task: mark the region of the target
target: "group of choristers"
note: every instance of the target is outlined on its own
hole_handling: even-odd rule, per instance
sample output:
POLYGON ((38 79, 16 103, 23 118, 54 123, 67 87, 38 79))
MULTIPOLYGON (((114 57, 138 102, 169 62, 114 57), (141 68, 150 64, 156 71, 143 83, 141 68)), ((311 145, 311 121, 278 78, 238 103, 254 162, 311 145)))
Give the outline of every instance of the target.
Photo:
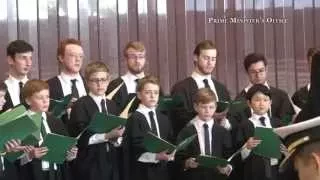
MULTIPOLYGON (((2 113, 20 104, 26 105, 29 114, 42 113, 41 139, 38 144, 22 145, 20 140, 11 140, 5 144, 5 152, 1 152, 0 171, 0 180, 135 180, 165 180, 181 178, 193 180, 197 179, 208 180, 228 179, 243 180, 263 180, 292 179, 298 178, 292 167, 280 174, 279 169, 279 163, 281 159, 270 159, 259 156, 250 151, 262 142, 254 137, 254 127, 274 128, 286 125, 280 120, 286 116, 291 116, 295 115, 294 105, 286 92, 269 85, 267 79, 267 60, 262 54, 254 53, 247 55, 244 60, 244 66, 250 81, 249 85, 243 89, 236 99, 245 101, 249 106, 245 110, 231 114, 218 107, 217 102, 226 101, 230 102, 231 98, 226 87, 212 76, 217 60, 217 49, 212 41, 205 40, 197 44, 194 50, 194 68, 190 76, 178 82, 172 87, 171 96, 182 96, 183 104, 167 111, 160 111, 157 107, 159 98, 162 94, 159 81, 155 76, 145 75, 144 69, 146 61, 146 49, 142 42, 136 41, 129 42, 124 49, 124 55, 128 69, 127 73, 111 81, 110 71, 107 65, 99 61, 89 63, 84 69, 84 75, 80 74, 85 55, 80 41, 73 39, 65 39, 60 42, 57 51, 57 57, 60 74, 46 81, 40 80, 29 80, 27 76, 32 66, 33 47, 28 43, 22 40, 17 40, 9 43, 7 47, 7 61, 9 65, 9 77, 0 84, 0 106, 2 113), (45 147, 39 147, 46 133, 50 132, 79 138, 76 146, 71 147, 67 153, 65 162, 61 165, 40 160, 50 150, 45 147), (158 153, 148 152, 144 146, 143 141, 145 136, 150 131, 159 137, 175 144, 196 133, 198 137, 182 151, 170 153, 166 151, 158 153), (102 133, 95 133, 86 128, 96 113, 101 112, 107 114, 119 115, 125 111, 129 112, 126 126, 120 126, 108 132, 102 133), (226 166, 213 168, 204 168, 195 160, 198 155, 209 155, 227 159, 233 153, 242 147, 241 153, 226 166), (52 116, 50 112, 50 99, 60 99, 71 94, 72 102, 60 120, 52 116), (19 151, 24 153, 16 162, 10 162, 5 158, 5 154, 19 151)), ((293 95, 293 102, 302 109, 305 105, 310 85, 293 95)), ((318 50, 312 49, 308 54, 308 61, 318 50)))

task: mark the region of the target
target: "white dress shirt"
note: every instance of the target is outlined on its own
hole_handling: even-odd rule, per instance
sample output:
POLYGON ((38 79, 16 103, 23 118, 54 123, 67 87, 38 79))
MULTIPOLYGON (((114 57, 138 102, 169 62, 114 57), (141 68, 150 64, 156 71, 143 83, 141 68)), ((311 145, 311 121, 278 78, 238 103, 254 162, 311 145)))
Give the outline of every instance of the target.
MULTIPOLYGON (((272 128, 271 122, 269 117, 267 113, 266 113, 263 115, 252 114, 252 116, 248 119, 253 123, 254 127, 255 127, 272 128), (259 119, 260 117, 264 117, 265 118, 265 122, 266 126, 262 125, 261 121, 259 119)), ((250 154, 252 150, 245 148, 241 151, 241 156, 243 160, 247 158, 250 154)), ((273 165, 277 165, 278 163, 278 159, 272 158, 270 159, 270 163, 273 167, 273 165)))
POLYGON ((72 84, 71 80, 76 79, 76 86, 80 97, 87 95, 83 80, 79 73, 74 77, 73 77, 62 72, 58 76, 59 81, 60 81, 63 93, 64 96, 68 95, 72 93, 72 84))
MULTIPOLYGON (((162 137, 160 135, 159 126, 156 114, 155 108, 149 108, 141 104, 140 104, 137 110, 136 110, 144 115, 151 130, 151 123, 149 115, 150 110, 151 111, 153 111, 154 117, 155 122, 157 131, 158 137, 162 137)), ((141 155, 138 160, 139 162, 150 163, 157 163, 160 161, 156 160, 156 153, 146 152, 142 154, 141 155)))
POLYGON ((9 94, 13 104, 13 106, 19 105, 21 103, 20 100, 20 89, 19 82, 22 82, 24 86, 28 79, 26 75, 22 80, 19 80, 14 77, 10 75, 9 76, 5 81, 4 83, 5 83, 7 87, 7 91, 9 94))
MULTIPOLYGON (((51 130, 48 124, 47 120, 47 116, 45 112, 42 112, 42 123, 47 134, 51 133, 51 130)), ((29 156, 23 155, 20 162, 21 164, 22 165, 27 164, 27 163, 32 161, 33 160, 28 157, 29 156)), ((41 161, 42 166, 42 170, 45 170, 43 171, 49 170, 49 162, 47 161, 41 161)), ((40 147, 43 142, 44 138, 43 135, 44 137, 44 135, 40 133, 40 140, 38 144, 40 147)), ((33 115, 36 113, 34 112, 33 112, 29 110, 28 109, 28 113, 29 115, 33 115)), ((57 170, 57 166, 54 162, 53 166, 54 164, 54 170, 57 170)))
MULTIPOLYGON (((109 140, 105 138, 105 133, 95 133, 97 134, 93 134, 89 139, 88 145, 98 144, 101 143, 108 142, 109 140)), ((101 101, 103 99, 104 99, 106 103, 106 99, 105 95, 101 96, 97 96, 89 92, 89 96, 93 99, 97 106, 99 110, 99 112, 102 112, 101 101)), ((122 137, 118 137, 120 138, 117 138, 116 142, 112 142, 115 147, 120 146, 122 142, 122 137)), ((108 108, 106 104, 105 103, 105 107, 108 113, 108 108)))
POLYGON ((208 126, 209 136, 210 148, 210 152, 212 152, 212 128, 214 124, 214 120, 212 119, 208 121, 206 121, 200 120, 198 116, 196 116, 192 121, 192 123, 196 129, 198 136, 197 135, 198 139, 199 142, 201 155, 205 155, 205 144, 204 129, 203 125, 206 123, 208 126))
POLYGON ((212 76, 211 75, 207 75, 205 76, 201 75, 198 73, 194 71, 193 71, 191 75, 191 76, 196 82, 198 89, 203 88, 205 88, 205 84, 204 84, 203 80, 208 80, 208 84, 209 84, 211 90, 215 93, 216 99, 218 102, 219 100, 219 98, 214 84, 212 80, 212 76))
POLYGON ((132 93, 136 93, 136 88, 137 84, 135 80, 138 79, 145 77, 145 75, 143 72, 141 77, 137 77, 137 76, 133 74, 128 71, 125 75, 121 76, 121 78, 124 82, 126 86, 128 94, 132 93))

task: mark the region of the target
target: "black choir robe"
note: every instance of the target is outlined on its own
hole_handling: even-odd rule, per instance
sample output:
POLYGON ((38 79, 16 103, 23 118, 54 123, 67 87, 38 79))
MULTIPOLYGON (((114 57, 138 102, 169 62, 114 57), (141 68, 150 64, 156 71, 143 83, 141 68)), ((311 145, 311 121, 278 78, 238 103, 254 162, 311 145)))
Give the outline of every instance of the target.
MULTIPOLYGON (((286 92, 277 88, 270 86, 271 98, 272 102, 271 107, 272 117, 280 119, 287 115, 293 116, 295 113, 295 112, 292 105, 286 92)), ((242 90, 237 96, 235 99, 238 100, 242 99, 240 100, 246 99, 246 94, 245 90, 242 90)))
MULTIPOLYGON (((194 100, 194 96, 196 93, 198 89, 196 82, 192 77, 189 77, 179 82, 174 85, 171 91, 171 95, 173 96, 178 95, 182 97, 184 102, 184 106, 182 107, 178 107, 173 109, 171 113, 170 118, 172 122, 174 133, 176 135, 180 132, 183 127, 192 119, 196 116, 196 113, 193 107, 194 100)), ((213 83, 214 83, 217 95, 219 99, 219 101, 230 101, 230 96, 228 91, 225 86, 216 80, 212 79, 213 83)), ((219 113, 219 108, 217 110, 219 113)))
MULTIPOLYGON (((126 127, 125 140, 124 138, 125 143, 124 147, 128 149, 125 151, 130 153, 126 155, 129 165, 129 179, 136 180, 170 180, 170 175, 168 167, 168 162, 150 163, 143 163, 138 161, 139 157, 144 153, 147 152, 143 144, 143 140, 145 135, 151 130, 145 116, 141 112, 135 111, 128 120, 126 127)), ((166 115, 162 114, 160 111, 156 111, 156 115, 160 133, 161 138, 172 142, 172 130, 170 122, 166 115)))
POLYGON ((294 104, 300 108, 301 110, 304 107, 307 101, 309 92, 307 86, 305 86, 301 88, 295 92, 291 98, 294 104))
MULTIPOLYGON (((90 145, 88 145, 90 137, 96 133, 86 130, 81 136, 78 142, 78 155, 73 165, 74 175, 76 180, 118 180, 119 178, 118 169, 117 150, 112 143, 107 142, 90 145), (109 150, 108 152, 106 147, 108 143, 109 150)), ((99 108, 92 98, 88 95, 82 97, 77 100, 73 106, 71 113, 70 119, 68 122, 68 130, 71 136, 75 137, 79 135, 82 130, 88 126, 95 113, 99 112, 99 108)), ((118 111, 116 106, 113 101, 106 100, 107 109, 110 114, 118 115, 118 111)))
MULTIPOLYGON (((62 99, 65 95, 64 96, 63 91, 61 83, 58 77, 59 76, 56 76, 52 78, 48 80, 47 79, 48 86, 49 84, 50 99, 54 99, 57 100, 62 99)), ((62 121, 66 124, 68 120, 68 115, 66 114, 61 117, 62 121)), ((49 111, 52 110, 52 106, 50 106, 49 111)), ((86 82, 85 81, 82 77, 82 79, 84 83, 86 82)), ((86 88, 86 84, 85 84, 84 85, 85 89, 86 88)), ((86 91, 88 91, 87 88, 86 91)))
MULTIPOLYGON (((22 180, 50 180, 46 178, 45 171, 42 170, 42 165, 41 160, 37 159, 33 159, 32 161, 26 164, 21 166, 21 174, 22 180)), ((66 128, 62 121, 47 113, 47 122, 50 129, 52 133, 58 134, 66 136, 70 136, 69 135, 66 128)), ((69 163, 73 162, 68 162, 66 161, 62 164, 57 164, 57 170, 49 170, 56 174, 55 179, 53 180, 72 180, 72 175, 68 168, 69 168, 69 163)), ((38 143, 37 145, 34 146, 38 146, 38 143)))
MULTIPOLYGON (((265 166, 264 160, 266 159, 266 158, 256 155, 255 154, 251 152, 249 156, 244 160, 242 160, 242 163, 237 162, 237 166, 236 168, 239 179, 248 180, 271 180, 271 179, 266 177, 265 166), (243 174, 241 173, 239 172, 243 172, 243 174)), ((238 131, 237 142, 233 142, 236 144, 237 148, 238 149, 243 146, 250 137, 254 137, 254 133, 255 129, 254 125, 249 119, 246 119, 242 120, 238 127, 238 131)), ((275 118, 270 118, 271 127, 276 128, 281 126, 281 124, 279 120, 275 118)), ((272 180, 275 180, 279 178, 279 174, 278 173, 274 175, 277 177, 272 178, 272 180)), ((239 153, 239 157, 241 160, 241 156, 239 153)), ((280 161, 279 159, 278 164, 280 164, 281 160, 280 161)), ((278 168, 278 165, 276 165, 276 168, 278 168)))
MULTIPOLYGON (((200 166, 196 168, 184 169, 184 165, 186 160, 191 157, 195 158, 202 153, 201 152, 198 138, 196 137, 192 143, 188 145, 186 149, 176 153, 175 159, 176 163, 179 168, 179 173, 178 178, 185 180, 216 180, 227 179, 227 176, 223 175, 216 169, 205 168, 200 166)), ((212 128, 212 139, 211 146, 212 144, 211 150, 212 149, 211 155, 214 156, 226 159, 232 154, 232 149, 231 138, 229 132, 223 127, 215 123, 212 128)), ((186 138, 192 135, 197 133, 197 131, 193 124, 189 124, 189 125, 183 128, 179 133, 177 139, 178 143, 182 141, 186 138)))
MULTIPOLYGON (((120 76, 116 79, 112 80, 108 86, 106 93, 106 96, 122 83, 124 83, 121 87, 113 97, 112 100, 114 100, 119 108, 121 113, 126 106, 136 95, 136 93, 128 93, 126 85, 120 76)), ((135 111, 137 109, 140 102, 138 98, 136 98, 133 103, 129 110, 129 113, 131 113, 135 111)))
POLYGON ((5 169, 2 173, 4 174, 0 175, 0 180, 20 180, 21 178, 20 167, 19 163, 21 162, 18 160, 14 161, 16 162, 12 162, 8 161, 5 157, 4 159, 4 163, 5 169))

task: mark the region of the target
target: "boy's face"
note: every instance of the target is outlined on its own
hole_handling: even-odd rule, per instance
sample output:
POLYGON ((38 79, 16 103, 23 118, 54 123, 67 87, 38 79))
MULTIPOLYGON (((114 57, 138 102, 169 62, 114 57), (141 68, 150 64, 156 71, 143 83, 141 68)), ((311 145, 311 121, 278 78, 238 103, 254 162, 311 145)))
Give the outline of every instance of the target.
POLYGON ((19 76, 26 76, 29 72, 31 70, 32 64, 32 52, 27 52, 23 53, 16 53, 14 58, 13 58, 9 56, 8 58, 8 62, 13 71, 19 76))
POLYGON ((108 73, 106 72, 94 72, 96 73, 92 73, 89 78, 88 81, 87 86, 88 84, 89 91, 93 94, 97 96, 103 96, 105 93, 107 89, 108 85, 110 81, 110 77, 108 73))
POLYGON ((262 115, 266 113, 267 113, 271 106, 271 101, 270 97, 260 92, 256 92, 252 97, 250 101, 247 101, 248 105, 248 106, 252 108, 254 113, 258 115, 262 115))
POLYGON ((253 84, 264 84, 266 80, 267 73, 267 69, 263 61, 259 61, 255 63, 250 65, 248 69, 248 73, 249 81, 253 84))
POLYGON ((307 158, 309 159, 305 159, 308 157, 302 157, 296 156, 294 162, 295 169, 298 171, 299 179, 302 180, 316 180, 320 179, 320 156, 314 153, 307 158))
POLYGON ((146 83, 148 84, 145 84, 141 91, 137 92, 137 97, 140 99, 141 103, 142 104, 147 107, 150 108, 156 107, 157 104, 159 99, 159 93, 160 89, 158 85, 156 84, 150 83, 146 83))
POLYGON ((84 53, 82 47, 78 45, 74 44, 68 44, 65 48, 64 56, 63 57, 59 56, 59 60, 62 64, 64 66, 65 70, 71 73, 78 73, 80 70, 81 69, 84 57, 84 53))
POLYGON ((214 69, 216 64, 217 50, 215 49, 209 49, 205 50, 201 50, 200 55, 196 57, 195 58, 195 63, 196 67, 200 73, 205 74, 203 75, 208 75, 212 73, 214 69))
POLYGON ((141 52, 136 50, 132 48, 129 48, 126 53, 127 63, 128 70, 133 74, 138 74, 144 71, 144 69, 146 61, 145 56, 146 52, 144 51, 141 52))
POLYGON ((0 90, 0 110, 2 110, 4 105, 6 101, 5 98, 6 91, 4 91, 0 90))
POLYGON ((26 98, 26 101, 28 105, 29 105, 31 110, 35 112, 47 112, 49 107, 50 100, 49 95, 49 90, 47 89, 43 89, 45 90, 42 90, 33 94, 31 97, 26 98))
POLYGON ((204 121, 207 121, 212 119, 214 114, 216 110, 216 103, 214 102, 210 102, 212 103, 202 104, 204 103, 194 104, 194 108, 197 113, 199 118, 204 121))

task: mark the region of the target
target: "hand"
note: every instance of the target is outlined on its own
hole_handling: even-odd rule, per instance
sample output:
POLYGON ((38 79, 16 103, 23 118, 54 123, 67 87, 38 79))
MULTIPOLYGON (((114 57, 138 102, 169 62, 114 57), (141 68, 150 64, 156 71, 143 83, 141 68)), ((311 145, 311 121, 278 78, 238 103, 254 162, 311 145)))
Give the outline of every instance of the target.
POLYGON ((227 115, 227 111, 222 111, 224 112, 218 112, 220 113, 216 112, 214 113, 213 118, 218 121, 220 121, 224 119, 224 117, 225 119, 227 115))
POLYGON ((32 159, 34 158, 39 159, 45 155, 47 154, 48 150, 48 148, 46 147, 41 147, 37 148, 39 147, 34 147, 29 154, 29 158, 32 159))
POLYGON ((185 162, 185 167, 186 169, 193 168, 197 168, 199 165, 199 163, 195 161, 197 160, 194 158, 188 158, 185 162))
POLYGON ((120 126, 116 128, 115 128, 108 133, 105 134, 105 139, 110 139, 117 138, 122 136, 125 130, 125 128, 120 126))
POLYGON ((75 159, 77 157, 78 149, 76 146, 74 146, 69 150, 67 152, 66 157, 67 161, 71 161, 75 159))
POLYGON ((261 143, 261 140, 254 139, 254 137, 250 137, 247 141, 246 144, 246 148, 249 149, 253 149, 254 148, 261 143))
POLYGON ((289 154, 287 147, 283 144, 280 144, 280 152, 286 156, 290 155, 289 154))
POLYGON ((217 168, 220 173, 225 175, 228 176, 231 174, 232 170, 232 166, 230 165, 228 165, 224 167, 218 166, 217 168))
POLYGON ((162 161, 161 160, 165 161, 169 161, 170 157, 170 156, 171 155, 167 154, 167 151, 163 151, 161 152, 156 154, 156 160, 162 161))
POLYGON ((30 145, 26 145, 28 146, 24 146, 24 150, 23 151, 28 154, 30 154, 33 150, 35 147, 30 145))
POLYGON ((24 148, 25 147, 21 146, 21 140, 17 140, 13 139, 9 141, 5 144, 5 151, 8 152, 19 152, 24 150, 24 148))

